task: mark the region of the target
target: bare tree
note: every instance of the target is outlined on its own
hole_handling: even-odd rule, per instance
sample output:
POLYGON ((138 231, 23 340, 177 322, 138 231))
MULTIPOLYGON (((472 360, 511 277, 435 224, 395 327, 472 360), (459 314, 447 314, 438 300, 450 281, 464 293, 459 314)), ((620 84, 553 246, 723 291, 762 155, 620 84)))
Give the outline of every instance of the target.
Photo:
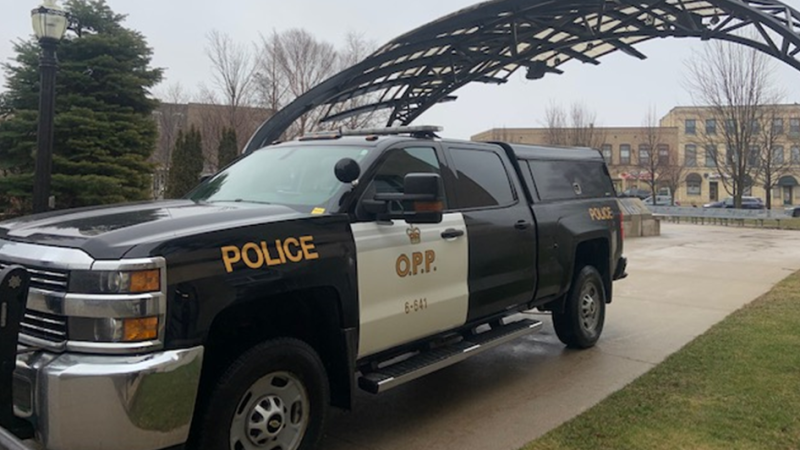
POLYGON ((173 149, 180 131, 187 129, 187 113, 188 109, 186 103, 189 97, 181 84, 177 82, 168 85, 159 92, 155 92, 155 97, 159 99, 160 105, 154 112, 159 134, 156 150, 150 161, 155 164, 154 179, 152 194, 154 199, 162 198, 166 188, 168 171, 170 167, 173 149))
POLYGON ((171 157, 171 150, 175 143, 177 138, 178 132, 186 127, 186 109, 185 105, 188 100, 189 96, 179 82, 175 82, 164 87, 160 92, 156 92, 155 95, 160 101, 160 106, 154 113, 159 131, 159 140, 157 149, 153 157, 153 162, 160 166, 168 168, 171 157))
POLYGON ((673 207, 675 203, 675 194, 683 183, 685 182, 686 170, 684 165, 678 160, 678 151, 670 152, 669 163, 661 167, 660 170, 659 184, 664 187, 668 187, 672 194, 671 199, 673 207))
MULTIPOLYGON (((300 29, 292 29, 279 34, 273 34, 276 62, 284 77, 288 95, 292 100, 300 96, 336 73, 339 55, 332 44, 318 40, 306 30, 300 29)), ((299 118, 288 132, 291 137, 301 135, 320 128, 319 124, 324 114, 324 109, 318 108, 299 118)))
POLYGON ((548 145, 571 146, 579 146, 599 149, 606 140, 604 129, 596 127, 596 114, 581 103, 572 104, 568 113, 562 106, 551 102, 545 112, 546 124, 545 138, 548 145))
MULTIPOLYGON (((248 47, 234 42, 229 35, 215 31, 208 33, 207 40, 206 54, 210 61, 213 85, 221 97, 222 103, 226 108, 226 126, 235 130, 239 129, 244 119, 240 113, 241 108, 251 105, 254 82, 255 66, 253 57, 248 47)), ((212 96, 216 100, 216 95, 212 96)))
POLYGON ((256 70, 254 76, 254 89, 256 93, 258 104, 273 111, 278 111, 290 101, 287 77, 284 72, 279 62, 279 56, 281 51, 280 36, 274 30, 269 37, 260 34, 260 40, 256 44, 256 70))
MULTIPOLYGON (((338 66, 337 71, 344 70, 362 61, 377 49, 376 42, 367 40, 360 34, 351 32, 346 35, 344 47, 339 52, 338 66)), ((347 117, 342 120, 333 122, 331 125, 337 128, 355 129, 380 126, 388 121, 389 115, 384 109, 380 111, 373 111, 347 117)), ((375 103, 379 98, 379 94, 367 93, 352 98, 334 105, 328 109, 326 115, 331 115, 355 109, 365 105, 375 103)))
POLYGON ((777 106, 764 106, 764 116, 767 122, 761 125, 758 145, 760 150, 759 154, 758 180, 762 183, 765 190, 767 207, 772 209, 773 191, 782 176, 788 174, 791 170, 791 155, 787 159, 786 150, 781 140, 785 132, 785 120, 777 106))
POLYGON ((760 129, 767 115, 764 106, 778 103, 780 97, 772 80, 773 66, 766 55, 752 48, 729 42, 714 42, 707 45, 704 50, 696 53, 686 64, 688 71, 687 88, 697 104, 706 105, 710 118, 720 125, 715 127, 715 134, 704 130, 701 136, 709 147, 723 145, 727 156, 715 158, 716 167, 726 191, 735 198, 735 207, 741 208, 743 194, 751 187, 758 173, 760 129))
MULTIPOLYGON (((278 111, 320 83, 341 71, 363 60, 375 50, 376 44, 355 33, 347 34, 342 48, 337 50, 332 44, 317 39, 307 31, 302 29, 292 29, 284 32, 273 31, 270 35, 261 35, 256 45, 256 69, 254 77, 254 87, 258 104, 263 107, 274 111, 278 111)), ((367 93, 329 105, 323 105, 304 115, 288 129, 282 138, 288 139, 313 131, 347 128, 352 129, 376 126, 387 121, 388 115, 383 112, 369 112, 345 117, 338 121, 328 121, 321 123, 323 118, 336 115, 375 102, 377 94, 367 93)))
MULTIPOLYGON (((645 175, 645 180, 651 191, 652 198, 656 199, 659 185, 663 183, 666 174, 674 175, 675 169, 672 165, 678 165, 677 154, 677 149, 671 149, 666 141, 666 136, 658 121, 658 116, 655 108, 651 107, 646 114, 643 125, 643 141, 640 145, 637 161, 638 166, 645 175)), ((674 197, 675 189, 670 186, 670 191, 674 197)))

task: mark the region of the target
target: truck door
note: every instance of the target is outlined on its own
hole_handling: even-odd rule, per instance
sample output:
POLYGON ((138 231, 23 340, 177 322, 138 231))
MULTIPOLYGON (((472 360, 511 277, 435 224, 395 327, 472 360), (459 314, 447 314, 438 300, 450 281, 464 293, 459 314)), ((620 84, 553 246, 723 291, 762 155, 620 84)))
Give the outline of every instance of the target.
POLYGON ((462 213, 469 233, 469 321, 476 320, 532 300, 536 285, 536 230, 532 212, 525 198, 515 171, 501 148, 460 144, 448 147, 448 155, 456 175, 454 192, 455 198, 454 210, 462 213))
MULTIPOLYGON (((468 236, 462 213, 446 213, 441 224, 409 224, 402 220, 394 220, 394 224, 381 224, 372 219, 351 225, 357 252, 357 268, 360 310, 359 358, 463 325, 466 321, 468 304, 468 236)), ((376 174, 369 180, 361 200, 374 198, 374 193, 402 193, 405 175, 412 173, 436 173, 441 175, 440 150, 432 145, 390 149, 379 164, 376 174)), ((442 185, 441 190, 446 209, 449 200, 442 185)), ((356 217, 363 217, 357 206, 356 217)), ((404 205, 392 205, 395 210, 404 205)))

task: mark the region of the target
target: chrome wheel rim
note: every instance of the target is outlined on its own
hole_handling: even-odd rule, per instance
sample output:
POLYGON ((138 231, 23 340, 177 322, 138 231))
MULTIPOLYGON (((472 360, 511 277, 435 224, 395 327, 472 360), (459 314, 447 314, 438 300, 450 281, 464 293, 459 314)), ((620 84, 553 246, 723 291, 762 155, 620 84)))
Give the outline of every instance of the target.
POLYGON ((589 333, 595 333, 598 327, 600 319, 601 304, 602 300, 597 286, 593 283, 586 283, 581 290, 580 299, 580 322, 583 329, 589 333))
POLYGON ((298 450, 309 423, 310 406, 308 394, 302 382, 295 375, 285 372, 277 372, 266 375, 254 383, 243 395, 235 412, 230 431, 230 450, 298 450))

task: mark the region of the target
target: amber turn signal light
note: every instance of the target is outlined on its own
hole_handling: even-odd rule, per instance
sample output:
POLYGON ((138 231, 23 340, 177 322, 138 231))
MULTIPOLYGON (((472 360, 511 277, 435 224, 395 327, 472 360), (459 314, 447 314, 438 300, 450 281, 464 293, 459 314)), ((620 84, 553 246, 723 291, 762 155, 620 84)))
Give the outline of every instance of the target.
POLYGON ((130 292, 135 293, 154 292, 160 290, 160 270, 156 269, 152 270, 132 272, 130 275, 130 292))
POLYGON ((158 317, 149 317, 147 318, 125 319, 123 325, 123 342, 138 342, 158 339, 158 328, 159 322, 158 317))

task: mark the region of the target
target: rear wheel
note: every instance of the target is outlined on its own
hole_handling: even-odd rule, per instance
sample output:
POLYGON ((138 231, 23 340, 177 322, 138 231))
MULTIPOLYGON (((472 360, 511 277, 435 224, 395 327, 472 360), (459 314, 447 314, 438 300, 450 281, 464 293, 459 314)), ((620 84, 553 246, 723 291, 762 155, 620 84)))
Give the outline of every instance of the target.
POLYGON ((606 296, 602 278, 598 271, 592 266, 584 266, 576 275, 566 299, 563 311, 554 311, 552 317, 555 330, 558 337, 563 343, 572 348, 589 348, 595 345, 602 332, 605 318, 606 296))
POLYGON ((322 436, 329 397, 329 389, 323 364, 313 349, 303 342, 292 339, 278 339, 258 345, 241 356, 220 379, 213 393, 199 427, 196 448, 204 450, 310 450, 316 448, 322 436))

